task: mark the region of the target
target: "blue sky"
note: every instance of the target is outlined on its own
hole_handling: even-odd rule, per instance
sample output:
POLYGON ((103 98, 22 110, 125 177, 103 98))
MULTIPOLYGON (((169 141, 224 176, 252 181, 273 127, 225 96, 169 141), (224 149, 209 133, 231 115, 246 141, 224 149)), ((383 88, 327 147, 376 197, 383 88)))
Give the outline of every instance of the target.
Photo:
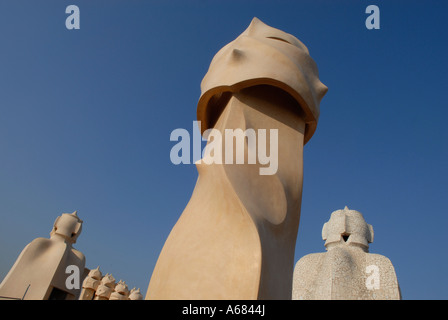
POLYGON ((88 268, 97 267, 146 292, 151 274, 165 240, 190 198, 197 176, 195 165, 172 165, 169 155, 174 143, 168 138, 175 128, 184 128, 192 132, 201 82, 215 53, 245 30, 253 17, 296 36, 306 45, 319 68, 320 79, 330 89, 321 103, 321 114, 315 135, 305 147, 302 211, 296 249, 296 261, 305 254, 325 251, 320 230, 333 211, 345 206, 362 212, 367 222, 373 226, 376 235, 369 251, 387 256, 395 267, 404 299, 446 299, 448 254, 445 244, 448 222, 448 129, 445 124, 448 114, 446 99, 448 63, 446 16, 447 1, 390 1, 378 0, 329 1, 15 1, 0 2, 0 279, 4 277, 25 245, 37 237, 48 237, 56 216, 76 210, 84 221, 83 230, 75 247, 85 254, 88 268), (78 5, 81 13, 80 30, 67 30, 65 8, 71 4, 78 5), (367 30, 365 8, 372 3, 380 8, 380 30, 367 30))

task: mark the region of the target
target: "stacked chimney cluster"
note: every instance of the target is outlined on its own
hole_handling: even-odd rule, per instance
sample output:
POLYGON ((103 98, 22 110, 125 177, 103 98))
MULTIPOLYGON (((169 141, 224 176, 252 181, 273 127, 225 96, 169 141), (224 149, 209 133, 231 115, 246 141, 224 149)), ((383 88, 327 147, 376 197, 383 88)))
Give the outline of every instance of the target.
POLYGON ((79 300, 143 300, 143 297, 139 289, 134 288, 130 291, 125 282, 121 280, 117 283, 112 274, 107 274, 103 276, 98 266, 96 269, 92 269, 84 280, 83 282, 82 289, 79 300))

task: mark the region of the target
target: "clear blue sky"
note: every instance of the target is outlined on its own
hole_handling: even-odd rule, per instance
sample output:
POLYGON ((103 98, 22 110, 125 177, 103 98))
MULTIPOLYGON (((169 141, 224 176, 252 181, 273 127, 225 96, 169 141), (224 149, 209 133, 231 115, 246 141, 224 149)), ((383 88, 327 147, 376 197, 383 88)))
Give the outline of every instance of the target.
POLYGON ((82 1, 8 1, 0 1, 0 280, 4 277, 25 245, 37 237, 48 237, 56 216, 76 210, 84 222, 83 231, 75 247, 86 255, 88 269, 97 267, 145 293, 157 258, 167 236, 189 200, 197 178, 195 165, 172 165, 169 155, 174 143, 169 138, 172 130, 183 127, 192 133, 201 81, 214 54, 243 31, 255 16, 270 25, 292 34, 304 42, 319 67, 320 79, 330 89, 321 104, 321 114, 316 133, 305 148, 302 213, 296 249, 296 261, 305 254, 325 251, 320 230, 333 211, 347 206, 361 212, 374 229, 376 235, 369 251, 387 256, 395 267, 404 299, 448 299, 446 234, 448 223, 448 110, 446 101, 448 62, 447 1, 354 0, 350 1, 82 1), (81 30, 67 30, 65 8, 71 4, 79 5, 81 13, 81 30), (380 7, 380 30, 367 30, 365 9, 370 3, 380 7))

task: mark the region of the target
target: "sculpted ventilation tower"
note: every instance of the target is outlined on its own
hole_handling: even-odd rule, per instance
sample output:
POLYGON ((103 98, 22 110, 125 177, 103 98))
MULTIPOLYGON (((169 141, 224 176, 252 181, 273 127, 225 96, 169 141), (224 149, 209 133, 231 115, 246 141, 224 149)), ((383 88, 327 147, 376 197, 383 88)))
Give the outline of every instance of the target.
MULTIPOLYGON (((315 131, 319 114, 319 102, 328 89, 319 81, 317 67, 304 44, 292 35, 271 27, 254 18, 249 27, 236 39, 220 50, 215 56, 201 84, 202 93, 198 103, 197 116, 202 123, 201 131, 212 128, 224 133, 226 129, 276 130, 279 141, 268 140, 266 149, 278 148, 278 169, 272 175, 259 175, 263 164, 258 158, 256 164, 209 164, 197 163, 199 176, 191 198, 165 243, 153 272, 145 299, 291 299, 291 294, 295 244, 300 216, 303 173, 303 147, 315 131)), ((222 152, 226 150, 225 146, 233 142, 224 138, 222 152)), ((250 148, 245 140, 243 152, 247 155, 250 148)))
POLYGON ((102 274, 98 266, 96 269, 90 270, 88 274, 84 280, 82 286, 82 290, 80 294, 79 300, 91 300, 95 297, 95 293, 97 289, 101 282, 102 276, 102 274))
POLYGON ((387 257, 377 254, 368 254, 369 243, 373 242, 373 227, 366 223, 361 213, 346 207, 344 209, 333 212, 329 221, 323 225, 322 235, 327 252, 310 254, 303 257, 297 262, 294 272, 293 291, 292 300, 396 300, 401 298, 398 282, 393 265, 387 257))
POLYGON ((66 285, 66 281, 68 274, 65 273, 66 268, 71 265, 78 267, 81 274, 84 270, 85 266, 85 258, 83 254, 72 247, 76 241, 81 232, 83 222, 77 215, 76 211, 71 214, 64 213, 56 219, 52 230, 50 234, 50 239, 42 238, 38 238, 34 240, 25 247, 17 259, 15 263, 0 285, 0 296, 14 298, 29 300, 65 299, 69 300, 78 299, 81 289, 68 289, 66 285))

